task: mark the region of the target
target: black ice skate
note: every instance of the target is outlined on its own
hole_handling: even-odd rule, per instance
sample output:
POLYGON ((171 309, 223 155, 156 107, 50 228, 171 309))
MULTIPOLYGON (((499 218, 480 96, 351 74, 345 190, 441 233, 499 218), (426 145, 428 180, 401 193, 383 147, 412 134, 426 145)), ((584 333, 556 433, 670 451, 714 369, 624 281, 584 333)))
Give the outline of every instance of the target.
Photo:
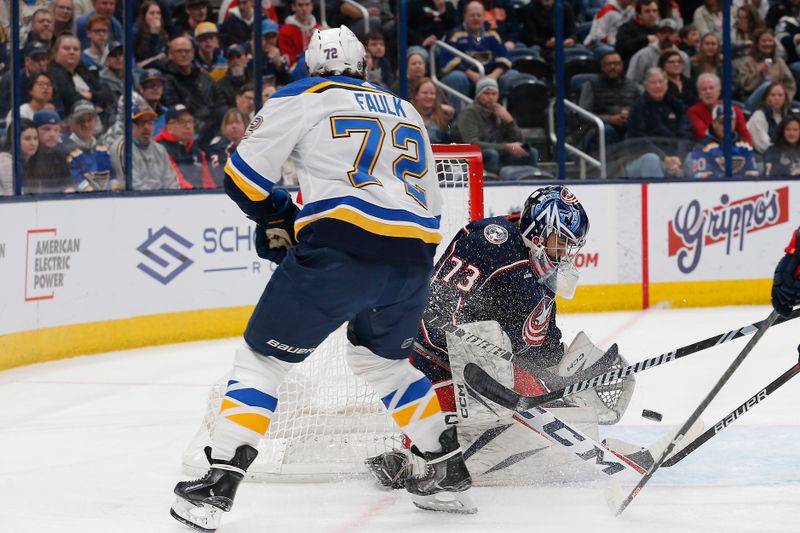
POLYGON ((206 532, 214 532, 219 525, 222 513, 230 511, 239 483, 243 480, 246 470, 254 460, 258 452, 248 444, 237 448, 235 455, 230 461, 211 459, 211 447, 204 448, 211 467, 201 479, 179 482, 173 490, 177 497, 171 508, 170 513, 175 519, 199 531, 206 532))
MULTIPOLYGON (((409 478, 406 482, 406 488, 412 495, 413 502, 417 507, 428 510, 470 514, 476 513, 477 509, 468 491, 472 485, 472 480, 465 464, 460 446, 457 439, 456 428, 451 426, 440 435, 439 440, 443 451, 434 453, 428 452, 420 455, 426 460, 426 475, 409 478)), ((419 455, 416 450, 411 448, 419 455)))

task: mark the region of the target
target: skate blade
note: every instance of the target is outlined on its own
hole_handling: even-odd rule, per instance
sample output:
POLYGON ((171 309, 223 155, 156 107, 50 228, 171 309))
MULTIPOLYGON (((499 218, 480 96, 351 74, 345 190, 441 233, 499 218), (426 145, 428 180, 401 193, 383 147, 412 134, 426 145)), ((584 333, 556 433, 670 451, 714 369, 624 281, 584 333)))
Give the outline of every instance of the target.
POLYGON ((415 495, 412 494, 412 500, 415 506, 425 510, 454 513, 463 514, 475 514, 478 510, 471 497, 468 490, 461 492, 442 492, 427 496, 415 495))
POLYGON ((182 498, 178 497, 171 507, 170 512, 171 516, 180 522, 198 531, 206 533, 212 533, 218 528, 224 511, 217 507, 207 504, 196 504, 188 501, 182 498))

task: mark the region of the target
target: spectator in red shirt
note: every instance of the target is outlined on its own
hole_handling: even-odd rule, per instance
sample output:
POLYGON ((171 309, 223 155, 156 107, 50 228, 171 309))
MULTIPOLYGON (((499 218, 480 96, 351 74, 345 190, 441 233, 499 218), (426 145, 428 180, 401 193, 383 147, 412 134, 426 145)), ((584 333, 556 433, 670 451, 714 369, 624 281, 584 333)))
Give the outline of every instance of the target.
MULTIPOLYGON (((720 104, 721 84, 719 77, 712 73, 702 73, 697 80, 698 95, 700 101, 688 109, 688 115, 692 125, 694 141, 698 141, 705 137, 712 120, 712 111, 716 105, 720 104)), ((752 145, 752 138, 747 128, 745 118, 741 109, 734 105, 735 123, 734 132, 752 145)))
POLYGON ((292 0, 291 7, 293 14, 287 17, 283 25, 278 32, 278 42, 281 53, 289 57, 290 63, 289 68, 293 69, 300 55, 304 53, 312 33, 316 29, 321 27, 312 13, 313 5, 311 0, 292 0))
POLYGON ((170 158, 170 162, 175 170, 181 189, 214 188, 218 186, 214 181, 210 173, 205 153, 194 142, 194 120, 188 108, 182 104, 177 104, 169 109, 167 113, 167 126, 154 139, 165 147, 170 158))

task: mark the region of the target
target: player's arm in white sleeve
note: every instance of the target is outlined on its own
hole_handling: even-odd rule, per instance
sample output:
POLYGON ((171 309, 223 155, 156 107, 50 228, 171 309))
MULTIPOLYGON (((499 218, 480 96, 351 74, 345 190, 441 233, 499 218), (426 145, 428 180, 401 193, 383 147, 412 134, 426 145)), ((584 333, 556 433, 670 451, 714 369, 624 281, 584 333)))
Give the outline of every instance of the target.
POLYGON ((303 96, 277 97, 273 96, 249 124, 244 137, 226 164, 224 186, 227 193, 251 219, 257 220, 274 214, 275 206, 270 197, 274 187, 281 177, 281 166, 286 161, 298 142, 307 132, 305 111, 302 102, 303 96))

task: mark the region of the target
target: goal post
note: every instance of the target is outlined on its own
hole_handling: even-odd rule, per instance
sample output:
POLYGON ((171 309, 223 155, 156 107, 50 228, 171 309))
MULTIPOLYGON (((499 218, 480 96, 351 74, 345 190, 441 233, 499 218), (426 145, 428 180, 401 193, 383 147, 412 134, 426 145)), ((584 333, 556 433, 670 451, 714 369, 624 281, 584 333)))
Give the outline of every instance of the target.
MULTIPOLYGON (((247 479, 274 482, 318 481, 367 474, 364 459, 402 445, 402 436, 378 397, 365 381, 351 373, 345 362, 346 328, 345 324, 326 339, 305 362, 294 365, 278 390, 278 406, 265 438, 258 445, 258 456, 247 472, 247 479)), ((458 230, 468 222, 483 217, 483 167, 480 149, 473 145, 433 145, 437 174, 443 198, 441 253, 458 230)), ((207 470, 208 464, 203 450, 209 444, 227 382, 227 375, 210 388, 205 415, 199 429, 183 455, 183 470, 190 475, 199 475, 207 470)))

